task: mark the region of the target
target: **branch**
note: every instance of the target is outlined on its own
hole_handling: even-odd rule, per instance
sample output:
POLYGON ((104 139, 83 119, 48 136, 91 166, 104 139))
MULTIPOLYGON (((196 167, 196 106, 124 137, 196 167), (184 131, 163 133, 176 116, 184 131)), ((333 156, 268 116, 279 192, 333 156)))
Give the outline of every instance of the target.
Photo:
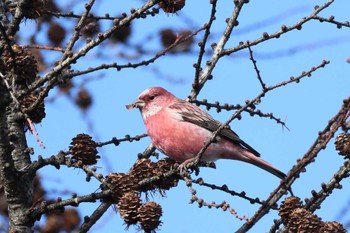
POLYGON ((47 84, 43 90, 40 93, 37 100, 32 105, 30 108, 31 109, 35 108, 39 103, 41 103, 48 94, 48 93, 55 85, 60 77, 59 73, 65 68, 77 62, 78 59, 84 56, 92 49, 100 44, 105 40, 111 36, 114 32, 122 26, 129 24, 131 20, 139 17, 142 12, 147 10, 156 4, 160 0, 149 0, 145 5, 141 7, 130 15, 125 17, 121 20, 116 22, 116 24, 103 33, 99 33, 96 39, 90 41, 82 48, 77 52, 68 57, 58 65, 51 70, 47 73, 40 79, 32 84, 26 91, 22 91, 18 96, 22 96, 37 89, 39 87, 43 86, 47 81, 47 84))
POLYGON ((75 43, 79 38, 81 29, 83 27, 89 13, 95 1, 96 0, 90 0, 90 2, 85 4, 85 11, 82 15, 80 19, 75 28, 74 33, 68 43, 64 52, 64 53, 61 58, 60 63, 66 59, 69 55, 70 54, 72 54, 72 50, 75 43))
POLYGON ((32 220, 33 219, 37 219, 42 215, 51 211, 62 208, 66 206, 79 206, 80 203, 88 202, 93 203, 97 201, 95 200, 99 200, 110 196, 111 195, 111 191, 110 190, 106 190, 98 193, 92 193, 87 195, 79 196, 73 195, 73 197, 69 199, 65 200, 60 200, 60 198, 59 197, 57 202, 51 204, 47 204, 46 201, 41 202, 41 203, 40 207, 34 207, 28 210, 27 216, 30 216, 32 220))
POLYGON ((156 60, 165 55, 175 47, 181 43, 191 38, 198 33, 206 28, 205 24, 203 27, 195 31, 190 34, 185 36, 183 35, 178 36, 174 42, 170 46, 159 52, 153 57, 147 60, 142 61, 137 63, 129 63, 122 65, 118 65, 117 63, 107 64, 103 64, 99 66, 91 68, 89 68, 86 70, 82 71, 78 71, 68 75, 69 76, 71 77, 83 75, 94 72, 100 70, 106 69, 115 68, 119 71, 119 70, 127 68, 132 68, 134 69, 141 66, 147 66, 150 64, 154 63, 156 60))
POLYGON ((120 139, 113 137, 110 141, 104 142, 102 142, 96 143, 97 148, 98 147, 102 147, 106 145, 113 144, 116 146, 117 146, 122 142, 128 141, 127 142, 139 141, 140 139, 149 136, 146 134, 140 134, 142 135, 137 135, 133 137, 132 137, 129 135, 125 135, 125 137, 120 139))
POLYGON ((206 64, 206 66, 198 79, 198 81, 195 81, 196 85, 195 84, 196 89, 192 88, 192 89, 188 98, 189 99, 195 99, 206 82, 208 80, 212 78, 211 74, 215 66, 221 57, 222 56, 222 52, 229 38, 234 27, 238 25, 238 23, 237 19, 243 6, 246 2, 245 0, 236 0, 238 1, 234 1, 236 5, 232 14, 227 20, 227 26, 222 36, 219 41, 214 48, 214 50, 213 54, 211 58, 206 64))
POLYGON ((84 222, 81 226, 77 232, 81 233, 88 232, 91 228, 102 216, 108 209, 111 205, 111 203, 109 203, 103 202, 92 214, 90 217, 86 217, 84 218, 84 222))
POLYGON ((342 22, 334 20, 334 16, 331 16, 328 18, 323 17, 316 15, 312 17, 312 19, 319 20, 319 22, 327 22, 333 24, 335 24, 339 29, 343 27, 343 26, 346 27, 350 28, 350 24, 349 21, 342 22))
POLYGON ((251 48, 250 43, 251 42, 247 41, 249 53, 250 55, 250 60, 252 61, 254 68, 255 72, 256 70, 257 77, 263 90, 266 90, 266 84, 264 83, 260 74, 260 71, 257 66, 257 63, 253 56, 253 52, 251 48))
POLYGON ((205 48, 210 34, 210 30, 214 21, 216 18, 215 16, 216 12, 216 8, 217 0, 213 0, 215 1, 210 1, 211 5, 212 3, 212 8, 209 21, 208 22, 206 26, 205 34, 204 34, 202 42, 199 43, 200 50, 198 56, 197 62, 194 66, 196 70, 195 74, 195 78, 192 86, 196 91, 199 80, 199 79, 201 72, 201 65, 203 57, 205 52, 205 48))
POLYGON ((258 102, 260 102, 263 97, 269 92, 275 89, 289 84, 295 82, 299 83, 302 78, 309 77, 311 76, 313 72, 320 68, 324 68, 326 66, 325 65, 329 64, 329 61, 324 60, 321 64, 315 67, 312 67, 309 71, 305 72, 302 72, 302 74, 295 78, 296 77, 291 77, 290 80, 285 81, 265 88, 258 96, 253 99, 245 102, 247 103, 238 110, 224 123, 215 131, 213 132, 211 137, 205 144, 197 155, 194 162, 189 163, 189 166, 197 166, 199 163, 204 153, 211 143, 215 141, 217 136, 220 132, 223 129, 232 121, 240 115, 244 110, 258 102))
POLYGON ((60 166, 66 164, 66 153, 62 151, 61 151, 56 155, 54 155, 48 158, 43 159, 42 156, 38 156, 38 160, 37 161, 33 161, 28 167, 27 165, 26 171, 27 173, 34 174, 40 169, 48 165, 52 165, 53 166, 57 169, 60 169, 60 166))
POLYGON ((330 6, 334 1, 335 0, 328 0, 324 5, 315 8, 314 12, 312 12, 309 16, 305 17, 304 17, 298 22, 291 26, 287 27, 286 25, 282 25, 280 30, 274 33, 270 34, 264 32, 262 37, 253 41, 248 42, 250 44, 241 42, 239 45, 233 48, 223 50, 220 55, 221 56, 229 55, 233 53, 249 47, 250 46, 254 46, 261 43, 271 39, 274 38, 278 38, 282 35, 290 31, 297 29, 297 30, 301 30, 302 29, 302 25, 313 19, 315 16, 323 10, 330 6))
MULTIPOLYGON (((323 183, 321 185, 321 190, 317 192, 314 190, 311 191, 312 195, 313 196, 309 199, 305 199, 305 203, 307 203, 302 207, 305 209, 311 212, 313 212, 321 207, 321 204, 325 201, 328 196, 330 196, 334 189, 340 189, 343 187, 340 183, 343 179, 348 178, 350 174, 350 162, 348 159, 333 176, 327 184, 323 183)), ((282 224, 282 220, 276 220, 270 231, 270 232, 274 232, 278 229, 280 224, 282 224)), ((280 233, 285 233, 287 232, 287 228, 285 227, 278 232, 280 233)))
MULTIPOLYGON (((270 196, 266 201, 268 204, 272 204, 276 203, 281 198, 283 194, 285 189, 289 189, 294 181, 299 177, 301 172, 305 170, 305 167, 309 164, 314 161, 320 151, 325 148, 328 143, 335 133, 341 126, 346 120, 349 116, 350 106, 350 96, 348 99, 344 100, 344 104, 338 113, 328 123, 328 124, 323 131, 319 133, 319 135, 314 143, 299 162, 292 168, 284 182, 272 192, 270 196)), ((242 225, 237 231, 237 233, 241 233, 246 232, 260 219, 269 212, 269 208, 264 206, 260 208, 250 220, 250 221, 242 225)))
MULTIPOLYGON (((226 104, 221 105, 219 101, 215 101, 215 103, 210 103, 205 99, 201 100, 203 101, 197 100, 191 100, 188 102, 194 103, 198 106, 202 105, 206 107, 207 111, 208 110, 215 107, 217 112, 221 112, 223 110, 229 111, 232 110, 237 110, 241 108, 242 106, 238 104, 237 105, 233 105, 225 103, 226 104)), ((259 110, 260 109, 255 110, 255 105, 252 105, 248 107, 250 108, 244 109, 244 112, 246 112, 250 114, 250 116, 258 115, 259 117, 263 117, 273 119, 277 124, 281 124, 284 127, 289 130, 285 122, 281 121, 281 119, 274 116, 273 113, 264 113, 259 110)))
POLYGON ((31 1, 29 0, 20 0, 16 3, 17 5, 16 10, 11 22, 8 26, 6 33, 9 36, 13 37, 18 30, 19 30, 19 26, 21 22, 24 17, 24 13, 26 8, 27 8, 31 1))
MULTIPOLYGON (((219 190, 228 193, 233 196, 237 196, 247 200, 252 204, 258 203, 258 204, 262 205, 266 205, 265 201, 261 201, 258 197, 254 198, 248 197, 244 191, 243 191, 239 193, 235 191, 229 189, 227 185, 218 186, 214 184, 210 184, 205 182, 204 181, 202 178, 198 178, 200 179, 192 180, 192 182, 202 186, 208 187, 214 190, 219 190)), ((276 206, 272 206, 269 208, 273 209, 277 209, 276 206)))

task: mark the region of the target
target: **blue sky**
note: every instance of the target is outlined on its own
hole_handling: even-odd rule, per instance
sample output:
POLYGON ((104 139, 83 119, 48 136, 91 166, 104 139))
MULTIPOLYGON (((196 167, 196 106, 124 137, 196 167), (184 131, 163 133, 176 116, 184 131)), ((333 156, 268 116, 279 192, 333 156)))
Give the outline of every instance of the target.
MULTIPOLYGON (((331 63, 299 83, 286 86, 267 94, 257 108, 266 113, 273 112, 275 116, 285 119, 289 131, 267 118, 252 117, 242 113, 242 119, 233 121, 230 126, 243 139, 262 154, 262 158, 287 173, 300 157, 301 158, 327 124, 329 119, 336 114, 345 98, 349 96, 350 82, 350 64, 345 61, 350 57, 349 48, 350 37, 349 28, 337 29, 335 25, 311 21, 303 26, 303 30, 297 30, 253 47, 255 58, 263 79, 268 85, 276 84, 320 64, 325 59, 331 63)), ((68 97, 63 95, 46 104, 47 117, 36 128, 47 149, 40 149, 33 136, 28 133, 29 145, 35 148, 34 160, 37 155, 50 156, 61 150, 68 150, 71 139, 78 133, 89 133, 98 141, 106 141, 114 137, 123 138, 125 134, 138 135, 146 132, 140 114, 137 110, 127 112, 125 105, 135 100, 140 92, 151 86, 162 86, 181 98, 186 98, 190 91, 195 71, 192 65, 197 61, 198 48, 194 43, 189 54, 179 55, 170 54, 157 60, 154 64, 136 69, 108 70, 75 78, 76 86, 87 81, 85 86, 93 95, 93 106, 85 113, 80 112, 68 97)), ((183 181, 178 187, 168 191, 166 198, 155 196, 152 200, 161 204, 163 208, 162 225, 159 232, 233 232, 244 223, 229 213, 214 209, 200 208, 189 203, 191 195, 183 181)), ((239 18, 239 26, 233 32, 226 48, 237 46, 238 42, 260 38, 263 32, 273 33, 279 30, 282 24, 289 26, 313 12, 314 5, 321 5, 326 1, 252 1, 244 6, 239 18)), ((246 100, 255 98, 261 90, 247 50, 222 58, 213 71, 213 80, 209 81, 198 96, 199 100, 206 99, 210 102, 241 104, 246 100)), ((177 14, 169 15, 162 12, 157 16, 133 22, 130 44, 143 43, 151 53, 136 57, 130 62, 138 62, 152 57, 163 48, 159 45, 158 30, 166 28, 196 30, 208 21, 210 9, 208 2, 188 1, 184 9, 177 14)), ((277 178, 259 168, 236 161, 217 161, 217 169, 201 169, 200 175, 206 182, 221 185, 226 184, 235 192, 245 191, 248 196, 265 199, 280 182, 277 178)), ((321 182, 327 182, 343 163, 342 157, 337 155, 332 140, 327 147, 292 186, 294 193, 302 199, 310 197, 312 189, 319 190, 321 182)), ((40 174, 48 190, 53 189, 57 191, 48 194, 53 197, 60 195, 67 198, 72 191, 81 195, 96 191, 99 185, 96 181, 85 183, 85 174, 77 169, 65 169, 44 168, 40 174)), ((111 172, 126 172, 136 160, 138 153, 143 151, 150 142, 148 137, 137 142, 123 143, 117 147, 110 145, 98 150, 102 158, 98 164, 98 171, 106 175, 111 172)), ((129 61, 120 57, 120 53, 136 55, 130 46, 105 42, 102 50, 93 50, 81 61, 73 67, 80 70, 103 63, 125 64, 129 61)), ((349 201, 350 188, 345 180, 342 190, 335 190, 316 213, 326 221, 338 220, 344 223, 349 220, 350 215, 337 219, 339 212, 349 201)), ((259 207, 239 198, 205 188, 194 186, 198 196, 209 202, 215 201, 219 203, 224 200, 241 215, 251 217, 259 207)), ((97 3, 93 11, 102 15, 108 12, 112 15, 128 12, 131 7, 138 8, 144 1, 105 1, 97 3)), ((225 26, 224 20, 229 17, 233 9, 232 1, 219 1, 216 20, 208 44, 217 41, 225 26)), ((111 208, 91 232, 123 232, 125 227, 119 215, 111 208)), ((326 17, 334 15, 336 20, 343 21, 349 20, 348 9, 350 5, 345 1, 337 1, 319 15, 326 17)), ((271 211, 250 232, 267 232, 277 216, 277 211, 271 211)), ((213 108, 210 112, 216 119, 225 122, 234 112, 223 111, 218 114, 213 108)), ((89 215, 99 203, 80 205, 84 215, 89 215)), ((28 21, 22 25, 23 34, 27 35, 35 26, 35 21, 28 21)), ((47 59, 55 60, 60 56, 49 51, 47 59)), ((204 61, 210 59, 211 51, 209 46, 204 61)), ((72 9, 77 13, 82 12, 77 3, 72 9)), ((194 37, 196 42, 201 40, 203 32, 194 37)), ((137 232, 136 228, 130 227, 128 232, 137 232)), ((56 96, 57 91, 53 90, 49 97, 56 96)), ((107 29, 108 24, 101 29, 107 29)))

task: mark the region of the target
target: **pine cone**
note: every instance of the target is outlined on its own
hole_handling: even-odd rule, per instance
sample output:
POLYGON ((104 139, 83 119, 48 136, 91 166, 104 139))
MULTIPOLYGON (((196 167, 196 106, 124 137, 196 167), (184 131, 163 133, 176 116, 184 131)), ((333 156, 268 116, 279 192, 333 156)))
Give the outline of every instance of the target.
POLYGON ((62 42, 65 38, 66 34, 66 32, 65 28, 61 25, 57 23, 51 23, 49 28, 47 32, 48 39, 52 42, 52 44, 56 46, 60 46, 62 42))
POLYGON ((321 228, 320 232, 325 233, 344 233, 348 232, 344 229, 343 225, 338 222, 332 221, 330 222, 325 222, 324 226, 321 228))
POLYGON ((173 44, 176 41, 177 37, 177 36, 174 30, 170 29, 165 29, 160 32, 161 36, 161 41, 164 48, 166 48, 173 44))
POLYGON ((120 42, 125 43, 127 41, 131 34, 131 25, 126 25, 124 26, 119 28, 110 36, 111 41, 116 42, 120 42))
POLYGON ((155 167, 155 165, 151 160, 147 159, 138 159, 130 170, 129 173, 135 175, 135 177, 138 177, 140 181, 146 178, 149 178, 153 176, 153 171, 155 167))
MULTIPOLYGON (((180 36, 183 37, 188 37, 193 32, 189 31, 182 31, 176 32, 172 29, 165 29, 160 32, 161 36, 161 41, 164 48, 167 48, 173 44, 180 36)), ((174 53, 184 52, 188 52, 194 41, 192 37, 191 37, 187 39, 178 44, 169 51, 169 52, 174 53)))
POLYGON ((41 72, 46 70, 47 69, 47 65, 46 67, 45 61, 42 54, 39 49, 34 48, 30 48, 27 50, 31 52, 30 53, 34 56, 33 57, 35 60, 37 64, 38 71, 41 72))
POLYGON ((77 136, 72 139, 71 145, 69 148, 72 155, 72 158, 74 163, 78 163, 79 161, 84 165, 92 165, 97 163, 97 159, 101 158, 97 154, 96 144, 89 135, 85 134, 78 134, 77 136))
MULTIPOLYGON (((34 19, 38 18, 44 14, 47 11, 46 6, 47 0, 31 0, 33 1, 28 1, 28 2, 27 6, 23 9, 24 11, 24 16, 29 19, 34 19)), ((11 0, 7 0, 5 3, 7 6, 11 14, 14 15, 16 10, 17 4, 18 1, 11 0)))
POLYGON ((342 155, 346 157, 344 158, 349 158, 350 156, 350 134, 348 133, 341 133, 336 137, 335 142, 336 150, 338 150, 340 155, 342 155))
POLYGON ((74 84, 72 80, 71 79, 67 79, 65 80, 61 83, 58 86, 59 90, 63 93, 68 93, 69 95, 70 90, 73 88, 74 84))
MULTIPOLYGON (((179 166, 177 162, 169 158, 165 158, 160 160, 155 164, 154 174, 157 175, 162 175, 165 173, 166 173, 179 166)), ((179 179, 179 176, 175 174, 174 175, 166 177, 163 177, 155 184, 159 189, 168 190, 173 187, 176 187, 178 183, 179 179)))
POLYGON ((128 226, 136 224, 139 220, 138 210, 141 206, 141 200, 138 194, 138 192, 132 191, 130 192, 124 193, 124 194, 119 200, 117 206, 117 208, 121 216, 124 220, 127 225, 128 226))
POLYGON ((145 204, 141 206, 138 210, 141 228, 146 232, 151 232, 155 230, 161 223, 160 218, 162 215, 162 210, 161 206, 157 203, 153 202, 146 202, 145 204))
POLYGON ((113 197, 116 201, 126 193, 134 191, 139 191, 138 179, 133 175, 132 174, 122 173, 111 173, 106 177, 106 181, 108 184, 109 189, 113 192, 113 197))
MULTIPOLYGON (((139 182, 147 178, 150 178, 154 176, 154 173, 155 163, 152 162, 148 159, 138 159, 130 170, 129 173, 135 177, 138 181, 139 182)), ((141 192, 145 192, 156 189, 156 187, 152 184, 146 184, 148 185, 143 185, 140 189, 141 192)))
POLYGON ((54 212, 56 213, 50 214, 46 217, 46 221, 45 224, 40 230, 41 233, 58 233, 62 231, 63 229, 63 225, 64 225, 62 216, 60 213, 54 212))
POLYGON ((185 0, 163 0, 159 2, 159 6, 164 12, 169 13, 174 13, 182 9, 185 5, 185 0))
POLYGON ((88 39, 92 37, 97 34, 100 30, 99 20, 98 22, 96 19, 89 18, 85 20, 84 24, 81 29, 80 32, 81 36, 82 34, 85 39, 88 39))
POLYGON ((25 49, 19 45, 17 43, 11 47, 12 51, 11 53, 9 47, 5 48, 5 50, 1 56, 0 63, 0 70, 5 73, 10 73, 14 70, 16 77, 11 76, 11 80, 7 80, 11 83, 13 78, 16 78, 14 83, 18 85, 22 88, 26 88, 36 80, 38 72, 37 64, 35 58, 30 51, 25 49))
MULTIPOLYGON (((45 107, 44 102, 41 102, 36 108, 29 112, 26 112, 33 123, 40 123, 42 120, 46 115, 45 111, 45 107)), ((24 109, 25 109, 31 106, 38 98, 37 96, 31 95, 27 95, 29 96, 25 96, 20 102, 20 103, 24 109)))
POLYGON ((57 5, 55 1, 56 0, 44 0, 46 1, 45 6, 44 15, 41 18, 43 22, 50 22, 53 17, 53 15, 49 14, 45 14, 47 12, 52 12, 57 13, 55 12, 60 12, 61 10, 57 5))
POLYGON ((66 232, 71 232, 78 227, 81 221, 80 215, 79 214, 76 208, 68 208, 67 210, 66 208, 63 214, 63 227, 66 232))
POLYGON ((302 207, 300 198, 292 196, 285 199, 282 203, 279 209, 279 216, 281 216, 282 221, 284 225, 287 225, 289 219, 289 215, 297 208, 302 207))
POLYGON ((297 208, 293 210, 293 211, 289 216, 287 226, 292 233, 303 233, 318 232, 324 224, 321 220, 320 218, 303 208, 297 208))
POLYGON ((163 158, 165 159, 161 159, 155 163, 155 174, 160 175, 168 172, 178 167, 179 165, 176 161, 169 158, 163 158))
POLYGON ((84 88, 81 88, 79 91, 75 100, 75 102, 82 110, 86 110, 91 106, 92 102, 92 97, 90 93, 84 88))

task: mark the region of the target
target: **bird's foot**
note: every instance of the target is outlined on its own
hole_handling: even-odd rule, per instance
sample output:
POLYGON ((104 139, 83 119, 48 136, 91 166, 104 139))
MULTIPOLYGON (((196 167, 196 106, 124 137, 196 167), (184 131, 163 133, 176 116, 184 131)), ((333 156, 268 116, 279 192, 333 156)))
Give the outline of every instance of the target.
POLYGON ((199 171, 198 167, 194 166, 194 159, 192 158, 190 159, 189 159, 185 161, 181 164, 179 166, 180 175, 183 177, 190 177, 190 172, 188 170, 190 169, 192 174, 193 170, 194 171, 196 172, 196 176, 199 172, 199 171))
POLYGON ((185 161, 181 164, 179 165, 180 175, 189 177, 189 174, 195 172, 195 175, 198 176, 200 169, 199 171, 199 166, 209 167, 212 168, 216 169, 216 166, 214 162, 210 161, 200 161, 198 165, 195 158, 192 158, 185 161), (189 171, 190 169, 190 173, 189 171))

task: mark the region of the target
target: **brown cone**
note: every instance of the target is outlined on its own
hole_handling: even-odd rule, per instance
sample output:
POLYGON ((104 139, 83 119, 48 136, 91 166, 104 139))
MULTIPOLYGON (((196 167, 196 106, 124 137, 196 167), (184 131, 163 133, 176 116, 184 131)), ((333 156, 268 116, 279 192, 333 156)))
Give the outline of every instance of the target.
POLYGON ((90 136, 86 134, 78 134, 77 136, 72 139, 71 145, 69 148, 70 152, 72 155, 73 162, 78 163, 80 160, 83 165, 92 165, 97 163, 97 159, 101 157, 97 155, 96 142, 92 140, 91 136, 90 136))
POLYGON ((100 28, 99 21, 95 20, 97 19, 87 18, 89 19, 86 19, 82 28, 80 31, 81 35, 86 39, 92 38, 95 35, 100 31, 100 28))
POLYGON ((293 210, 293 211, 289 216, 287 226, 292 233, 304 233, 317 232, 322 228, 324 224, 321 220, 320 218, 308 211, 303 208, 297 208, 293 210))
MULTIPOLYGON (((164 174, 179 166, 177 162, 169 158, 165 158, 160 160, 155 164, 154 174, 159 176, 164 174)), ((168 190, 173 187, 176 187, 178 183, 179 179, 179 178, 175 173, 175 175, 164 177, 163 177, 155 184, 159 189, 168 190)))
POLYGON ((161 206, 157 203, 153 202, 146 202, 145 204, 140 207, 138 211, 139 215, 141 228, 146 232, 151 232, 155 230, 161 223, 160 218, 162 215, 162 210, 161 206))
POLYGON ((337 151, 339 151, 339 154, 345 156, 345 158, 349 158, 350 156, 350 134, 348 133, 342 133, 338 135, 335 140, 335 146, 337 151))
POLYGON ((282 203, 279 209, 279 214, 281 217, 282 221, 284 225, 288 225, 287 224, 289 220, 289 216, 293 211, 293 210, 302 206, 300 198, 292 196, 285 199, 282 203))
POLYGON ((55 213, 53 214, 49 214, 46 219, 46 223, 45 224, 40 230, 41 233, 58 233, 62 231, 63 227, 63 219, 61 214, 55 213))
POLYGON ((58 85, 59 90, 63 93, 69 93, 71 89, 72 89, 74 85, 72 80, 70 79, 66 79, 66 80, 58 85))
POLYGON ((58 46, 62 43, 65 38, 66 34, 66 29, 65 31, 64 27, 57 23, 51 23, 49 29, 47 33, 48 38, 53 45, 58 46))
POLYGON ((180 10, 185 6, 185 0, 163 0, 159 2, 159 6, 164 12, 169 13, 175 13, 180 10))
POLYGON ((110 39, 114 42, 120 42, 125 43, 127 41, 131 34, 131 25, 127 25, 119 28, 111 35, 110 39))
POLYGON ((177 36, 174 30, 170 29, 165 29, 160 32, 161 36, 161 41, 164 48, 166 48, 173 44, 176 41, 177 37, 177 36))
MULTIPOLYGON (((149 159, 140 159, 138 160, 137 160, 131 169, 130 168, 129 174, 133 175, 137 180, 137 182, 139 182, 145 179, 150 178, 154 176, 155 163, 150 161, 149 159)), ((145 192, 156 189, 157 188, 153 185, 155 184, 147 184, 140 187, 140 191, 143 192, 145 192)))
POLYGON ((11 48, 7 47, 1 56, 0 63, 0 70, 5 74, 15 72, 16 76, 15 77, 11 76, 9 81, 10 86, 14 78, 15 78, 15 84, 22 88, 25 88, 32 84, 37 78, 38 70, 36 60, 30 51, 25 49, 19 45, 15 43, 11 48))
POLYGON ((135 191, 139 191, 138 179, 133 175, 132 174, 124 173, 111 173, 106 177, 106 181, 108 184, 109 189, 113 192, 113 198, 116 199, 111 201, 116 201, 126 193, 135 191))
POLYGON ((66 232, 71 232, 76 229, 79 225, 81 221, 81 218, 77 210, 78 209, 72 208, 68 208, 67 210, 66 208, 63 214, 63 223, 64 221, 63 227, 66 232))
MULTIPOLYGON (((47 0, 31 0, 33 1, 28 1, 28 2, 27 6, 23 9, 24 11, 24 16, 29 19, 34 19, 38 18, 43 15, 46 11, 46 6, 47 0)), ((12 15, 14 15, 16 10, 17 4, 18 1, 10 0, 4 1, 12 15)))
POLYGON ((141 207, 141 200, 138 194, 138 192, 132 191, 130 192, 124 193, 124 194, 119 200, 117 206, 118 211, 124 220, 128 227, 129 226, 135 224, 139 221, 138 209, 141 207))
POLYGON ((321 230, 320 231, 320 232, 325 233, 344 233, 348 232, 344 229, 343 225, 338 222, 332 221, 330 222, 325 222, 325 223, 321 230))
MULTIPOLYGON (((31 111, 27 113, 29 117, 33 123, 40 123, 42 120, 46 115, 45 111, 45 107, 44 102, 41 102, 38 106, 31 111)), ((20 103, 24 109, 28 108, 29 107, 36 101, 38 97, 33 95, 27 95, 29 96, 25 96, 20 102, 20 103)))
POLYGON ((92 97, 90 93, 84 88, 81 88, 79 91, 75 100, 75 102, 82 110, 86 110, 91 106, 92 102, 92 97))

